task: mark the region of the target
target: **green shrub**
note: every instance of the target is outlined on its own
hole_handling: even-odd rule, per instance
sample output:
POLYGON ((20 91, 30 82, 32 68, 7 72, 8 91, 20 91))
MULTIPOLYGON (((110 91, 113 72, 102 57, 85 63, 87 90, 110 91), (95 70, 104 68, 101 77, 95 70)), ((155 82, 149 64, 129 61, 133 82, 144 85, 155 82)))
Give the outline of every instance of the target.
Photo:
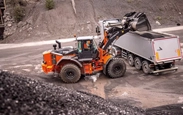
POLYGON ((50 10, 54 8, 54 1, 52 0, 46 0, 46 4, 45 4, 47 9, 50 10))
POLYGON ((24 19, 25 13, 25 9, 19 5, 15 6, 13 14, 14 14, 14 17, 17 22, 22 21, 23 17, 24 19))

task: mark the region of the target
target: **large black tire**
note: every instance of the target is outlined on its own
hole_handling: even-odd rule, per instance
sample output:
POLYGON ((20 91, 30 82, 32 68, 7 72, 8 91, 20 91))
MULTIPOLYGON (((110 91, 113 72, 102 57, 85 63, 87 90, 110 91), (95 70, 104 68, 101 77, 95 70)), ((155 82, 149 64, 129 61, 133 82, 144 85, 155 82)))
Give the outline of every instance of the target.
POLYGON ((145 74, 149 74, 151 71, 150 67, 149 66, 149 62, 145 60, 142 62, 142 69, 145 74))
POLYGON ((135 68, 138 70, 141 70, 142 68, 142 62, 140 58, 138 57, 136 57, 134 61, 135 68))
POLYGON ((128 58, 127 59, 128 63, 130 66, 134 66, 134 58, 132 54, 128 54, 128 58))
POLYGON ((79 80, 81 76, 81 72, 79 68, 77 68, 79 67, 73 64, 67 64, 63 66, 60 72, 60 74, 59 74, 62 80, 67 83, 75 83, 79 80))
POLYGON ((126 65, 122 59, 120 58, 113 58, 109 63, 107 66, 107 73, 109 77, 113 78, 117 78, 121 77, 125 74, 126 70, 126 65))

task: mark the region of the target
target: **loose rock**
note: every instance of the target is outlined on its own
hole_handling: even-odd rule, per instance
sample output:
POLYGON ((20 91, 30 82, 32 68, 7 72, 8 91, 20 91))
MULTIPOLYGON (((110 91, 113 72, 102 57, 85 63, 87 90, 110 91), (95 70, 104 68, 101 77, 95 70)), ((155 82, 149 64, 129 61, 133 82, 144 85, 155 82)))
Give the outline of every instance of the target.
POLYGON ((57 86, 52 84, 44 83, 39 81, 33 80, 14 74, 2 71, 0 74, 0 114, 5 115, 5 114, 22 115, 38 115, 36 114, 43 115, 53 115, 57 114, 66 115, 70 114, 71 115, 87 115, 85 114, 94 115, 98 114, 105 115, 114 115, 112 114, 119 115, 117 114, 124 115, 143 115, 145 111, 136 107, 134 107, 127 105, 119 105, 109 101, 105 100, 102 98, 88 93, 77 91, 67 89, 63 87, 57 86))

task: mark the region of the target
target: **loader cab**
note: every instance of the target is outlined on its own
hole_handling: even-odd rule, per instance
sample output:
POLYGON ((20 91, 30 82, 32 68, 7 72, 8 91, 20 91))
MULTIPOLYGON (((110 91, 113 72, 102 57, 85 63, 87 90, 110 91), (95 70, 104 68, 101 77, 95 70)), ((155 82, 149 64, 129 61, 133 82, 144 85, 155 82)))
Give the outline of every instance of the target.
POLYGON ((97 46, 93 38, 93 36, 89 37, 91 36, 86 37, 88 36, 84 37, 78 37, 77 39, 78 53, 78 59, 81 61, 91 61, 98 56, 97 46))

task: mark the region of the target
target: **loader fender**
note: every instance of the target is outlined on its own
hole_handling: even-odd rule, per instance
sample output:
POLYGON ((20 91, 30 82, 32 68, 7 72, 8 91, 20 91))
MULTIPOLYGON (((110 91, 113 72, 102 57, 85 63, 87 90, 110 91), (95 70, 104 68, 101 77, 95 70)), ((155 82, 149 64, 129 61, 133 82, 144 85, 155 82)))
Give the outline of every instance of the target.
POLYGON ((106 75, 107 72, 106 71, 108 63, 113 59, 112 57, 110 58, 109 59, 103 67, 103 73, 106 75))
POLYGON ((80 67, 82 67, 82 64, 74 58, 70 56, 63 56, 57 63, 56 65, 59 65, 64 59, 64 61, 67 60, 73 62, 74 62, 80 67))
POLYGON ((118 55, 117 51, 118 53, 117 48, 118 47, 113 46, 112 45, 110 52, 113 56, 117 56, 118 55))

